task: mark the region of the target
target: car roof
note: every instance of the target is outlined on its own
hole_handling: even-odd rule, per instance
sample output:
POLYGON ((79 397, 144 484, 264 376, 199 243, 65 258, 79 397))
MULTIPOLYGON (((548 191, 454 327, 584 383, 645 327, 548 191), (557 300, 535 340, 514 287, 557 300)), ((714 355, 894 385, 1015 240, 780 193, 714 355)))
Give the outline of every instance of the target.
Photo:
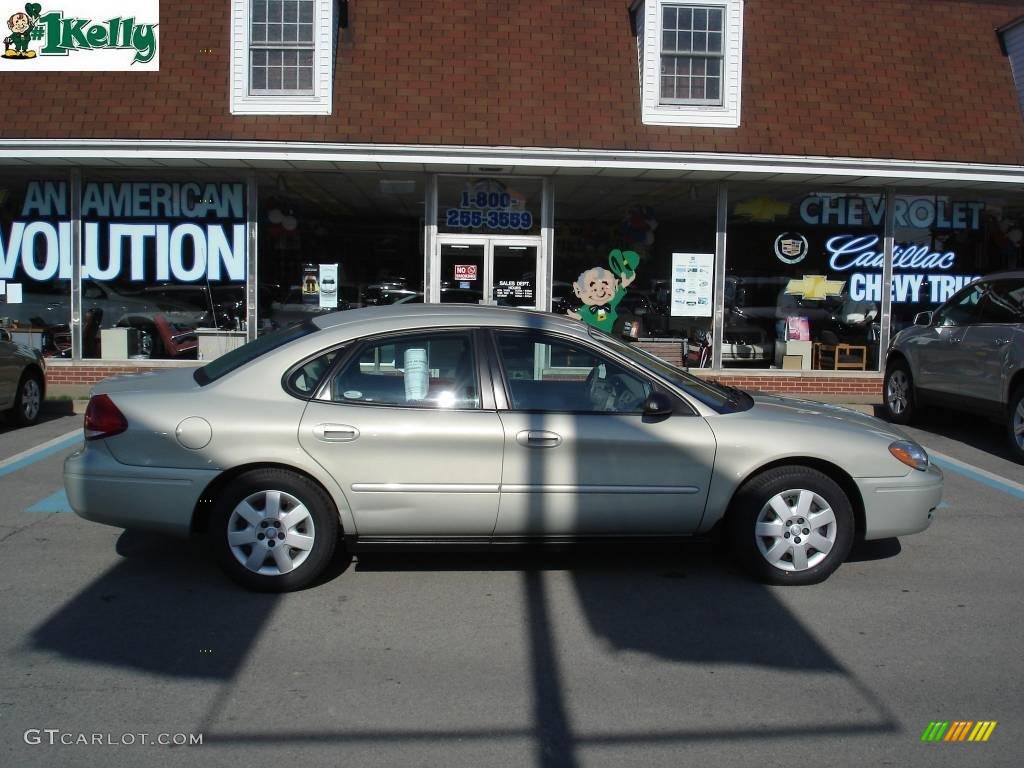
POLYGON ((443 325, 530 328, 541 328, 559 331, 579 336, 587 336, 587 325, 569 317, 536 310, 469 304, 406 303, 380 306, 365 307, 319 315, 311 320, 323 330, 335 329, 344 326, 351 336, 420 327, 437 327, 443 325))

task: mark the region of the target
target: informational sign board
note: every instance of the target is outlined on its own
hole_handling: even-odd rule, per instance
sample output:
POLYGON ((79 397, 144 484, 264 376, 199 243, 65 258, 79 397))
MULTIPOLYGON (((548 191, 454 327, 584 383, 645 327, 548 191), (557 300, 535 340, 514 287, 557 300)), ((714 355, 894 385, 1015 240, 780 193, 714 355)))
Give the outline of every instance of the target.
POLYGON ((338 282, 338 263, 332 264, 319 264, 319 306, 324 309, 334 309, 338 307, 338 293, 339 289, 338 282))
POLYGON ((714 254, 702 253, 672 253, 672 270, 670 292, 670 315, 675 316, 708 317, 712 316, 712 305, 714 266, 714 254))
POLYGON ((303 264, 302 273, 301 290, 302 304, 319 304, 319 297, 320 293, 319 282, 319 265, 310 263, 303 264))
POLYGON ((464 265, 456 264, 454 267, 454 280, 460 282, 477 280, 478 269, 476 265, 464 265))

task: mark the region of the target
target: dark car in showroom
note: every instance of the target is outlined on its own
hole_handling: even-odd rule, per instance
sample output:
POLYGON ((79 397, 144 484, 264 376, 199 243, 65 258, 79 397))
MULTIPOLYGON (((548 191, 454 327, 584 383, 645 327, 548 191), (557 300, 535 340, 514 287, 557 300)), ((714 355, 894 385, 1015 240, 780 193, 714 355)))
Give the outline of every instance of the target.
POLYGON ((1024 464, 1024 270, 986 276, 966 286, 934 311, 917 314, 914 325, 900 331, 893 339, 887 355, 884 383, 884 405, 888 418, 895 423, 908 424, 930 405, 944 406, 995 420, 1005 425, 1011 455, 1024 464))

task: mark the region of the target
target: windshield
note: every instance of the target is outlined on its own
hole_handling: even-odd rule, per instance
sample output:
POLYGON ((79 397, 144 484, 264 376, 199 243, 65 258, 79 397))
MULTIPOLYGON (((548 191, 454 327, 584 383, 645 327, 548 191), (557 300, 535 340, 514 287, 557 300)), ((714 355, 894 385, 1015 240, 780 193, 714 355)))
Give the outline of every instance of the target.
POLYGON ((590 329, 591 336, 640 366, 670 382, 704 404, 721 413, 726 413, 747 410, 753 406, 753 399, 745 392, 696 377, 637 347, 626 343, 609 335, 590 329))
POLYGON ((194 379, 200 386, 204 386, 220 378, 263 355, 294 340, 320 330, 313 322, 307 320, 263 335, 219 357, 194 372, 194 379))

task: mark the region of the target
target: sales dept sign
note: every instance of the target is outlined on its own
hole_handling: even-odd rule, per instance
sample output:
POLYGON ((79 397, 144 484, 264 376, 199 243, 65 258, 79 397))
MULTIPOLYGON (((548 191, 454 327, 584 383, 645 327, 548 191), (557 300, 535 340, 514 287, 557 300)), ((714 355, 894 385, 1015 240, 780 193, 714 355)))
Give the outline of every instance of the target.
POLYGON ((3 46, 0 56, 0 72, 75 71, 159 71, 159 0, 58 0, 20 4, 18 0, 0 0, 3 46))
MULTIPOLYGON (((244 280, 246 267, 246 234, 245 189, 242 183, 156 182, 126 182, 122 183, 86 183, 82 190, 82 276, 100 281, 119 279, 150 281, 244 280)), ((28 185, 20 218, 0 229, 0 280, 13 280, 19 274, 35 282, 71 278, 73 261, 68 184, 61 182, 33 182, 28 185)))

